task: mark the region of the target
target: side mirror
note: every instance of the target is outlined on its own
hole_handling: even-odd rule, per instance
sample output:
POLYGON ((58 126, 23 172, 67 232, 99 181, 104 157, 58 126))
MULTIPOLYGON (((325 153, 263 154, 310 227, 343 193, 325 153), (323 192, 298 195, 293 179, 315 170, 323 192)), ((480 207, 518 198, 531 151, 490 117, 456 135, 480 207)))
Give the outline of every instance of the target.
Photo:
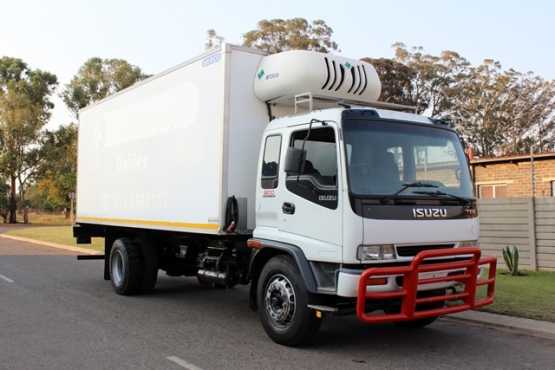
POLYGON ((285 165, 284 169, 287 175, 292 175, 299 174, 302 164, 306 158, 306 150, 298 149, 300 148, 289 147, 286 156, 285 165))

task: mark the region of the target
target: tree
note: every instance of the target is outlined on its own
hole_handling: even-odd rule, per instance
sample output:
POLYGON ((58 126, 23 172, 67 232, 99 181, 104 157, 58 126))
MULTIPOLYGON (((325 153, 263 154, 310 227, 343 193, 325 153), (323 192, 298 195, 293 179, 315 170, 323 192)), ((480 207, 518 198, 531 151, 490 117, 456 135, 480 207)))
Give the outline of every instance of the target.
POLYGON ((2 217, 4 223, 8 222, 7 221, 8 211, 8 196, 9 188, 6 183, 5 179, 1 178, 0 179, 0 217, 2 217))
POLYGON ((367 62, 373 65, 377 72, 382 86, 380 100, 386 102, 413 106, 415 103, 413 99, 413 95, 412 84, 416 74, 414 70, 404 64, 388 58, 381 58, 377 59, 369 58, 363 58, 362 61, 367 62))
POLYGON ((49 119, 51 110, 54 106, 50 98, 57 84, 56 76, 48 72, 30 69, 21 59, 5 57, 0 59, 0 170, 9 182, 9 223, 16 223, 17 197, 17 188, 19 184, 20 195, 24 194, 25 186, 33 171, 36 160, 36 149, 42 128, 49 119))
POLYGON ((322 20, 314 20, 311 24, 305 18, 294 18, 290 19, 276 19, 268 20, 264 19, 258 22, 257 29, 249 31, 243 35, 243 46, 254 47, 263 50, 271 54, 289 50, 301 49, 302 50, 312 50, 326 53, 330 51, 338 50, 338 46, 336 42, 332 40, 333 30, 322 20))
POLYGON ((479 154, 487 156, 510 153, 528 152, 533 145, 536 151, 548 149, 552 143, 555 126, 555 81, 546 81, 530 72, 525 74, 512 70, 503 71, 500 62, 487 59, 479 66, 470 68, 467 78, 461 81, 459 93, 453 97, 450 115, 464 137, 471 143, 479 154))
MULTIPOLYGON (((77 125, 72 123, 66 126, 60 126, 57 130, 44 132, 39 153, 40 161, 37 171, 37 179, 34 190, 34 194, 35 203, 39 198, 43 204, 46 205, 51 209, 58 209, 65 208, 67 212, 70 207, 70 194, 75 192, 76 184, 77 150, 77 136, 78 132, 77 125)), ((66 217, 70 214, 66 212, 66 217)))
POLYGON ((512 69, 503 70, 500 63, 489 59, 477 66, 473 66, 463 57, 456 52, 447 50, 442 52, 437 56, 425 53, 422 47, 407 48, 403 43, 397 43, 393 45, 395 52, 395 60, 365 59, 375 65, 382 81, 382 100, 415 106, 418 113, 451 121, 467 141, 472 144, 477 154, 487 156, 509 153, 528 152, 532 146, 536 152, 555 147, 555 81, 547 81, 532 73, 521 73, 512 69))
POLYGON ((393 47, 395 51, 395 57, 396 61, 405 65, 413 71, 412 85, 410 91, 411 99, 419 114, 425 112, 432 117, 437 118, 442 118, 445 112, 449 110, 452 96, 458 93, 459 89, 459 82, 465 78, 470 63, 456 52, 447 50, 442 52, 439 56, 434 56, 429 54, 425 54, 422 47, 413 47, 409 49, 402 43, 395 43, 393 47))
POLYGON ((66 86, 61 95, 64 102, 77 118, 79 110, 94 102, 104 98, 111 94, 126 88, 143 79, 150 77, 143 73, 139 67, 132 65, 126 61, 121 59, 103 59, 94 57, 87 60, 80 68, 78 72, 66 86))

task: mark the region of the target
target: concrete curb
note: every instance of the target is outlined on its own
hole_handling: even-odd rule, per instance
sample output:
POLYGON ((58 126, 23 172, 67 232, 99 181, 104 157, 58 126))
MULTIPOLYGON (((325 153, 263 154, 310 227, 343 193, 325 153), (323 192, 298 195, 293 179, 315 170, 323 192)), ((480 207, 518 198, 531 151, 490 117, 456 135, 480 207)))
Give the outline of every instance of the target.
POLYGON ((76 247, 72 246, 55 243, 42 241, 34 239, 27 238, 9 235, 4 234, 0 234, 0 237, 3 238, 10 239, 23 242, 31 243, 45 246, 53 248, 61 249, 91 255, 97 255, 101 254, 100 252, 85 248, 76 247))
POLYGON ((544 321, 530 319, 479 311, 466 311, 449 315, 444 318, 456 321, 463 321, 487 326, 507 329, 538 337, 549 339, 555 339, 555 323, 544 321))

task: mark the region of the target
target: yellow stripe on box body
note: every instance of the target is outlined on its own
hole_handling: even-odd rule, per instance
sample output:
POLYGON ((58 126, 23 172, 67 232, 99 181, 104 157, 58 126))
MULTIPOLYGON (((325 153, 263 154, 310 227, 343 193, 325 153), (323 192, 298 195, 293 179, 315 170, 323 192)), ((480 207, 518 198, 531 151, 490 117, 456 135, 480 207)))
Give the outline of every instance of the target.
POLYGON ((86 223, 91 222, 108 223, 112 223, 130 225, 157 226, 163 226, 175 228, 188 229, 195 229, 217 231, 220 229, 220 225, 213 223, 197 223, 185 222, 165 221, 153 220, 133 219, 111 218, 81 216, 80 216, 79 215, 76 222, 81 222, 86 223))

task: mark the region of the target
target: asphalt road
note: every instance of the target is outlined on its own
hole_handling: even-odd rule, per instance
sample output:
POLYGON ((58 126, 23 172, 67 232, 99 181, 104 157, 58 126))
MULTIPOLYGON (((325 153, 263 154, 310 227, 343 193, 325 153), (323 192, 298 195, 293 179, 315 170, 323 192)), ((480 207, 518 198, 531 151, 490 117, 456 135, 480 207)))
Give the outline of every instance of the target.
POLYGON ((192 279, 161 277, 156 292, 149 295, 130 297, 116 296, 108 282, 102 280, 102 261, 76 261, 72 253, 0 238, 0 369, 192 369, 263 369, 267 368, 376 369, 555 369, 555 341, 444 319, 440 320, 426 329, 416 330, 401 329, 394 326, 363 326, 353 317, 332 318, 324 323, 315 344, 307 348, 289 348, 277 345, 267 338, 255 313, 248 309, 247 289, 214 290, 201 287, 192 279))

